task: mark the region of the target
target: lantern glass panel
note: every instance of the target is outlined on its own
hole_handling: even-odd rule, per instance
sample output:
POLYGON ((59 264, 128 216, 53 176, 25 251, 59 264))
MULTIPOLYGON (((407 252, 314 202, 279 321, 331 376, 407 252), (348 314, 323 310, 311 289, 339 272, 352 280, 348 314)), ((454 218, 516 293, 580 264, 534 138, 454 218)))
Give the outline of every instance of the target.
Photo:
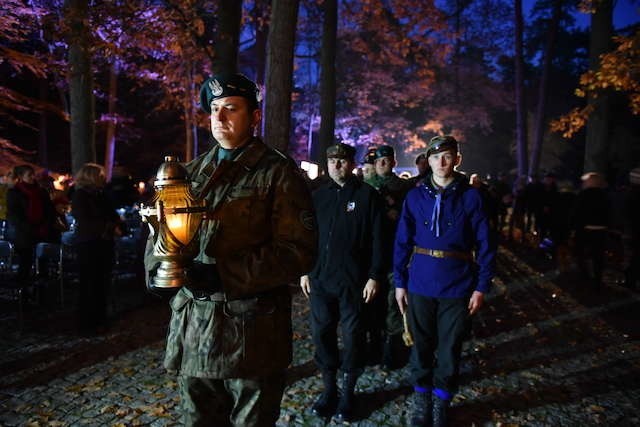
MULTIPOLYGON (((166 213, 166 222, 167 226, 176 239, 180 241, 183 245, 188 245, 191 241, 197 231, 203 216, 203 213, 189 212, 183 213, 166 213)), ((201 205, 191 195, 189 185, 176 185, 174 186, 168 186, 162 189, 161 199, 167 211, 173 208, 189 208, 201 205)))

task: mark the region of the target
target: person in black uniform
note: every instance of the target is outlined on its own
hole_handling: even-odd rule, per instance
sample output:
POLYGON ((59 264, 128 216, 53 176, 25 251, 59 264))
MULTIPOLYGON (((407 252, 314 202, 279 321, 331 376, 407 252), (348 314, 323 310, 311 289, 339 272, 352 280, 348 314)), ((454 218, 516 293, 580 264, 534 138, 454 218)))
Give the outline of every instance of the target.
POLYGON ((348 145, 340 143, 327 148, 328 172, 332 180, 314 192, 313 197, 319 232, 318 249, 319 256, 313 270, 307 275, 301 277, 300 284, 305 295, 310 298, 313 340, 315 347, 315 360, 322 374, 324 391, 312 408, 312 412, 324 418, 334 415, 341 421, 350 421, 353 416, 355 384, 364 367, 363 341, 365 336, 363 328, 363 306, 373 300, 379 292, 380 282, 384 280, 388 268, 384 263, 382 225, 383 208, 381 199, 374 188, 357 179, 353 174, 355 149, 348 145), (344 347, 342 355, 338 354, 337 333, 338 322, 340 322, 344 347), (336 381, 338 367, 345 373, 339 399, 336 381))
POLYGON ((601 290, 603 277, 607 234, 610 215, 610 204, 606 188, 607 184, 604 176, 597 172, 589 172, 582 176, 582 189, 576 197, 572 222, 575 232, 577 259, 579 269, 584 279, 595 290, 601 290))

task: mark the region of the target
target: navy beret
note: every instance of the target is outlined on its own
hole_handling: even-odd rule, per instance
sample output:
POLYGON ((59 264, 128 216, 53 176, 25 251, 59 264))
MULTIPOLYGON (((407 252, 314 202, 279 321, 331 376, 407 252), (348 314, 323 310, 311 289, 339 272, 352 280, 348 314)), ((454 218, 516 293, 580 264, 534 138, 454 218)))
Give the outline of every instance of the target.
POLYGON ((379 147, 378 147, 375 152, 375 159, 381 158, 384 157, 393 157, 395 156, 395 152, 393 147, 389 145, 384 145, 379 147))
POLYGON ((427 156, 444 151, 449 150, 454 150, 457 154, 458 150, 458 143, 456 139, 452 136, 448 135, 438 136, 432 138, 429 142, 427 146, 427 156))
POLYGON ((202 84, 200 92, 200 99, 201 107, 206 113, 211 113, 211 102, 216 99, 232 96, 239 96, 247 99, 251 108, 256 110, 261 99, 260 91, 255 83, 242 74, 236 73, 222 73, 209 78, 202 84))

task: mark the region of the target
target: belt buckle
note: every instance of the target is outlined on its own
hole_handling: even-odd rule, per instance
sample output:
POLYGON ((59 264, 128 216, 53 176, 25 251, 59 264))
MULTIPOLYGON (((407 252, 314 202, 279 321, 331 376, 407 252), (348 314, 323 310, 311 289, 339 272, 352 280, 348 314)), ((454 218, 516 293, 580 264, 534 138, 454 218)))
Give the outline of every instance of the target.
POLYGON ((195 300, 200 301, 208 301, 210 300, 210 296, 208 293, 201 291, 192 291, 195 300))
POLYGON ((431 253, 432 251, 431 255, 436 258, 445 258, 445 256, 444 251, 440 250, 432 250, 431 253))

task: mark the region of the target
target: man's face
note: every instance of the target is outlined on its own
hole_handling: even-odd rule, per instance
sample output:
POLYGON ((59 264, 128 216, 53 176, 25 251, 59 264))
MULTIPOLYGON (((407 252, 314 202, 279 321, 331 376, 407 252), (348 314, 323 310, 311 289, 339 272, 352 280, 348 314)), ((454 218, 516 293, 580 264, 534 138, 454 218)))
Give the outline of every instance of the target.
POLYGON ((250 112, 248 102, 244 97, 237 96, 214 99, 211 103, 211 130, 214 137, 220 144, 223 148, 230 149, 236 148, 243 144, 252 134, 253 129, 258 123, 260 119, 261 113, 259 109, 250 112))
POLYGON ((355 165, 354 161, 349 159, 333 158, 328 158, 327 161, 328 167, 328 171, 329 175, 337 184, 342 185, 345 183, 347 178, 351 175, 355 165))
POLYGON ((373 178, 376 174, 376 170, 374 165, 372 164, 367 164, 369 163, 362 165, 362 169, 363 177, 365 180, 369 180, 373 178))
POLYGON ((29 170, 27 170, 20 176, 20 180, 28 184, 33 184, 35 181, 35 176, 33 171, 29 170))
POLYGON ((439 178, 444 179, 451 177, 454 171, 454 167, 458 165, 459 161, 459 156, 455 151, 451 150, 445 151, 429 155, 428 159, 428 163, 432 170, 433 175, 439 178))
POLYGON ((395 166, 395 160, 391 157, 381 157, 375 160, 375 168, 377 175, 382 176, 386 176, 391 174, 394 166, 395 166))

